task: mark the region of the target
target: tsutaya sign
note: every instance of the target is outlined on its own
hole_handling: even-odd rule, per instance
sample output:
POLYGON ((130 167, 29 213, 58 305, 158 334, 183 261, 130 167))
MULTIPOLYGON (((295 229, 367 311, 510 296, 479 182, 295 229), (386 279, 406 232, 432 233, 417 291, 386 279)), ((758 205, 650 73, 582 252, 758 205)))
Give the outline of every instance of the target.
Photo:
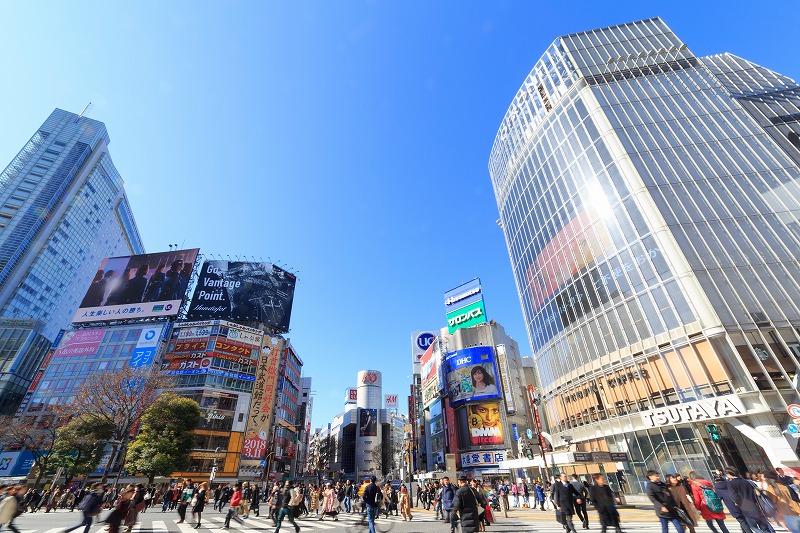
POLYGON ((675 405, 658 409, 642 412, 641 414, 645 427, 658 427, 671 424, 687 423, 736 416, 745 414, 745 409, 740 399, 732 395, 728 395, 675 405))

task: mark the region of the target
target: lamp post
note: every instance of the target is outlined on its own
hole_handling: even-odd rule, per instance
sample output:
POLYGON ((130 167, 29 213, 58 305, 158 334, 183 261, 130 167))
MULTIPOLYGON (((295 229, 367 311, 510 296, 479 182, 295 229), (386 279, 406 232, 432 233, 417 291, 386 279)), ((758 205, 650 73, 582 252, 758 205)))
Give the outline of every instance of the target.
POLYGON ((213 482, 216 476, 217 468, 217 458, 220 452, 220 447, 216 447, 214 453, 213 462, 210 477, 210 482, 213 482))

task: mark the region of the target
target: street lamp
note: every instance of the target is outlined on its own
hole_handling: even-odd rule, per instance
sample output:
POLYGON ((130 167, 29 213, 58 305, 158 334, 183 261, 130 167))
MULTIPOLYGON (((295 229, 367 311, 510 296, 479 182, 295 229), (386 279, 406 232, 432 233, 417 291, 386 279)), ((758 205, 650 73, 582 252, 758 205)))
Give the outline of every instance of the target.
POLYGON ((214 453, 213 462, 210 477, 210 482, 213 482, 216 476, 217 468, 217 458, 220 453, 220 447, 216 447, 214 453))

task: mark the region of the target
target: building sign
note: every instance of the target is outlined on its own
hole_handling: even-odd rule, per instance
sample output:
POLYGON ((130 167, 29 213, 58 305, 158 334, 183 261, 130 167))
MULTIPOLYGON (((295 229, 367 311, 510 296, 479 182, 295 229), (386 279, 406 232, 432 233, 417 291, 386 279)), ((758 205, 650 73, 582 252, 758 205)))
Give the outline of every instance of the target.
POLYGON ((740 399, 733 395, 728 395, 675 405, 647 411, 640 413, 645 427, 659 427, 671 424, 680 424, 743 415, 746 411, 740 399))
POLYGON ((422 387, 421 396, 422 404, 423 408, 427 408, 438 399, 439 395, 439 391, 438 382, 431 382, 422 387))
POLYGON ((77 323, 135 319, 153 317, 173 317, 177 315, 188 287, 199 249, 186 249, 159 253, 107 258, 103 260, 80 305, 73 318, 73 323, 77 323))
POLYGON ((361 383, 367 385, 372 385, 381 386, 381 381, 380 376, 377 372, 371 371, 366 371, 361 375, 360 380, 361 383))
POLYGON ((66 331, 63 336, 59 347, 55 352, 54 357, 79 356, 95 355, 102 341, 107 330, 102 329, 86 329, 74 331, 66 331))
POLYGON ((498 403, 487 403, 472 404, 467 406, 468 414, 468 424, 470 435, 470 442, 473 446, 496 445, 503 443, 503 431, 501 419, 500 407, 498 403))
POLYGON ((154 359, 164 331, 164 325, 156 325, 158 326, 147 327, 143 328, 136 345, 133 350, 129 364, 130 368, 138 368, 151 365, 154 359))
POLYGON ((33 454, 29 451, 17 451, 13 452, 0 452, 0 478, 7 477, 19 477, 27 475, 30 470, 34 465, 33 454))
POLYGON ((288 332, 296 281, 296 276, 271 263, 213 260, 204 262, 188 311, 188 318, 193 320, 202 319, 216 319, 260 322, 271 326, 282 332, 288 332))
POLYGON ((500 375, 505 402, 505 406, 508 413, 514 413, 517 411, 515 399, 511 384, 511 380, 506 348, 503 344, 496 347, 497 353, 497 362, 500 368, 500 375))
POLYGON ((448 332, 451 334, 459 329, 487 322, 480 280, 476 278, 447 292, 444 294, 444 300, 446 315, 448 323, 448 332))
POLYGON ((611 461, 616 462, 621 462, 628 461, 628 457, 627 453, 621 452, 610 452, 610 457, 611 461))
POLYGON ((498 383, 498 375, 495 363, 495 355, 492 346, 479 346, 460 350, 447 354, 445 360, 447 371, 447 387, 451 405, 457 405, 466 401, 492 399, 501 398, 500 389, 498 383))
POLYGON ((505 451, 491 451, 489 452, 463 453, 461 455, 461 465, 462 469, 469 468, 494 467, 500 467, 505 460, 505 451))
POLYGON ((267 446, 272 430, 271 424, 278 382, 278 373, 281 356, 285 348, 285 340, 281 337, 264 334, 263 343, 250 404, 240 464, 240 474, 258 468, 267 451, 267 446))
POLYGON ((473 326, 479 324, 487 322, 483 300, 478 301, 451 313, 447 314, 448 330, 450 334, 454 333, 456 330, 473 326))
POLYGON ((358 402, 357 401, 357 393, 358 389, 356 388, 348 388, 347 390, 346 388, 345 402, 346 404, 350 404, 358 402))
POLYGON ((435 338, 420 359, 421 371, 422 400, 423 408, 428 407, 438 396, 439 391, 441 387, 441 383, 439 378, 441 362, 441 352, 439 348, 439 344, 435 338))
POLYGON ((392 395, 385 395, 385 408, 388 409, 398 409, 398 397, 397 393, 392 395))
POLYGON ((592 453, 586 452, 574 452, 573 457, 574 461, 577 462, 592 462, 592 453))

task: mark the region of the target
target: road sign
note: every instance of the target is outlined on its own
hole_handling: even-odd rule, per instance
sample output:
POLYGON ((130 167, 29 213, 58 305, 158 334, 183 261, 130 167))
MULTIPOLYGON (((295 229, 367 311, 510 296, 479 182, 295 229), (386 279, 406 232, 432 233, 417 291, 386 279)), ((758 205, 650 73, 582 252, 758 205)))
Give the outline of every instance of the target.
POLYGON ((792 435, 796 435, 800 433, 800 429, 797 424, 788 424, 787 429, 792 435))
POLYGON ((796 404, 792 404, 787 407, 787 410, 788 414, 794 418, 800 418, 800 405, 796 404))
POLYGON ((533 439, 533 431, 529 428, 528 430, 527 428, 526 434, 528 439, 531 440, 533 439))
POLYGON ((794 418, 792 422, 795 424, 800 424, 800 418, 794 418))

